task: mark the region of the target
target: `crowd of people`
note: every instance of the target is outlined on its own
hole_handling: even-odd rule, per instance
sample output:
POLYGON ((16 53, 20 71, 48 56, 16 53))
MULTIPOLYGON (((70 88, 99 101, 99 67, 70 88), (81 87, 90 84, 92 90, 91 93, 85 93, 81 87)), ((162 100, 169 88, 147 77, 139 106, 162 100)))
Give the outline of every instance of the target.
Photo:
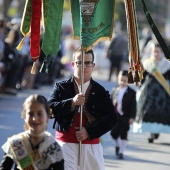
POLYGON ((30 57, 29 46, 29 40, 27 37, 26 39, 23 46, 22 50, 20 51, 16 49, 17 45, 18 45, 22 38, 22 36, 20 32, 20 24, 21 20, 17 18, 13 19, 9 21, 3 20, 0 21, 0 38, 1 44, 0 71, 0 93, 4 93, 15 94, 17 93, 17 89, 25 88, 38 88, 38 83, 40 83, 39 77, 38 74, 33 75, 30 73, 31 67, 33 62, 30 57))
POLYGON ((17 50, 16 48, 21 41, 23 37, 20 31, 21 18, 15 18, 8 21, 4 19, 0 20, 0 93, 17 94, 17 90, 24 89, 38 89, 41 85, 46 84, 50 84, 54 82, 58 77, 58 79, 62 77, 66 74, 71 75, 72 71, 71 65, 69 64, 71 60, 71 56, 73 52, 77 47, 79 43, 71 42, 71 33, 69 29, 63 29, 60 44, 60 48, 58 52, 53 58, 53 73, 49 74, 44 74, 42 79, 42 74, 39 72, 44 59, 44 53, 40 50, 40 55, 38 60, 36 62, 36 73, 31 75, 31 70, 33 63, 33 61, 30 56, 30 38, 26 37, 21 50, 17 50))

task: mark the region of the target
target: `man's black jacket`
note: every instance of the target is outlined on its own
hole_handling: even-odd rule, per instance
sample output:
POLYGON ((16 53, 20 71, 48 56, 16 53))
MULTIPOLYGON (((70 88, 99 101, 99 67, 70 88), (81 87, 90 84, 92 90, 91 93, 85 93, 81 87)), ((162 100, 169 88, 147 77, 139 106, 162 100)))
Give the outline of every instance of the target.
MULTIPOLYGON (((116 113, 109 94, 103 87, 92 79, 91 78, 90 83, 92 85, 89 96, 87 102, 85 106, 90 114, 96 119, 93 123, 87 123, 85 127, 89 135, 89 139, 91 140, 95 138, 97 138, 101 136, 110 130, 115 126, 116 126, 118 121, 116 113)), ((56 130, 64 132, 67 132, 69 128, 74 115, 76 111, 71 111, 71 107, 73 98, 76 94, 74 86, 74 77, 70 78, 70 79, 59 82, 55 84, 51 94, 48 101, 54 115, 55 121, 56 122, 57 120, 57 125, 56 130)))

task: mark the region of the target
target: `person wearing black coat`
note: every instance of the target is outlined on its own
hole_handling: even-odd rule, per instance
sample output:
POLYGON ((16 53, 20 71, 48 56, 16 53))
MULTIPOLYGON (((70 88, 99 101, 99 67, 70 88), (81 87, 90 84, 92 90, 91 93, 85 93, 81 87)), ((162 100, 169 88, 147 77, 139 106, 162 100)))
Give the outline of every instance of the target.
POLYGON ((104 163, 102 147, 100 143, 100 137, 113 128, 117 123, 117 116, 108 91, 107 91, 98 83, 92 79, 91 74, 95 65, 94 60, 94 55, 92 50, 85 52, 84 59, 84 93, 81 92, 81 87, 80 83, 81 71, 82 62, 81 49, 79 49, 73 54, 73 59, 72 66, 74 70, 74 75, 69 79, 58 82, 55 84, 48 101, 53 113, 54 123, 53 128, 56 128, 56 140, 59 141, 63 151, 65 163, 65 169, 71 169, 78 170, 79 168, 82 170, 92 169, 97 170, 104 170, 104 163), (83 105, 82 123, 82 127, 80 130, 80 106, 83 105), (82 146, 81 144, 82 150, 81 155, 79 155, 79 143, 81 140, 82 146), (80 158, 80 163, 78 166, 78 158, 80 158))
POLYGON ((133 123, 136 116, 136 91, 130 87, 128 85, 128 72, 127 70, 123 70, 119 72, 118 79, 119 86, 113 89, 111 97, 112 97, 113 104, 115 105, 117 112, 119 120, 118 126, 115 128, 111 130, 111 135, 115 141, 116 145, 115 151, 116 149, 116 155, 117 155, 119 159, 124 159, 124 152, 128 138, 128 132, 130 128, 130 124, 132 124, 133 123))

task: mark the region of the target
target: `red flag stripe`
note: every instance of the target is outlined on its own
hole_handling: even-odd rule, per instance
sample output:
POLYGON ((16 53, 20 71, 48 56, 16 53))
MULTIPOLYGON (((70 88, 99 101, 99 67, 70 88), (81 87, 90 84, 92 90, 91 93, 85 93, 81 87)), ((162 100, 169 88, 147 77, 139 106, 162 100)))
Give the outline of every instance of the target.
POLYGON ((31 27, 31 31, 30 48, 30 52, 31 58, 32 58, 34 62, 38 59, 40 52, 40 27, 41 11, 41 0, 32 0, 32 10, 31 27))

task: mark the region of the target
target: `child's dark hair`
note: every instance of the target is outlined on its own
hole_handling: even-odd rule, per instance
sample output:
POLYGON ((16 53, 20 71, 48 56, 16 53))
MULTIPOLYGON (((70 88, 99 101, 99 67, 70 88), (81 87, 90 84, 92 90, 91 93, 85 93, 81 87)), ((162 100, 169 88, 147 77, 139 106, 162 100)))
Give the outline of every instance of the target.
POLYGON ((33 102, 38 103, 39 103, 43 105, 46 111, 48 117, 50 117, 50 110, 47 100, 44 96, 38 94, 34 94, 32 95, 31 95, 27 98, 26 99, 23 104, 23 109, 21 114, 21 118, 23 118, 24 120, 26 113, 26 109, 25 109, 27 104, 30 103, 35 103, 33 102))
POLYGON ((161 48, 160 44, 159 43, 155 43, 155 47, 161 48))
POLYGON ((155 44, 155 48, 159 48, 163 53, 163 51, 159 43, 155 43, 154 46, 155 44))
POLYGON ((126 76, 128 77, 128 71, 126 70, 121 70, 119 73, 119 75, 126 76))

